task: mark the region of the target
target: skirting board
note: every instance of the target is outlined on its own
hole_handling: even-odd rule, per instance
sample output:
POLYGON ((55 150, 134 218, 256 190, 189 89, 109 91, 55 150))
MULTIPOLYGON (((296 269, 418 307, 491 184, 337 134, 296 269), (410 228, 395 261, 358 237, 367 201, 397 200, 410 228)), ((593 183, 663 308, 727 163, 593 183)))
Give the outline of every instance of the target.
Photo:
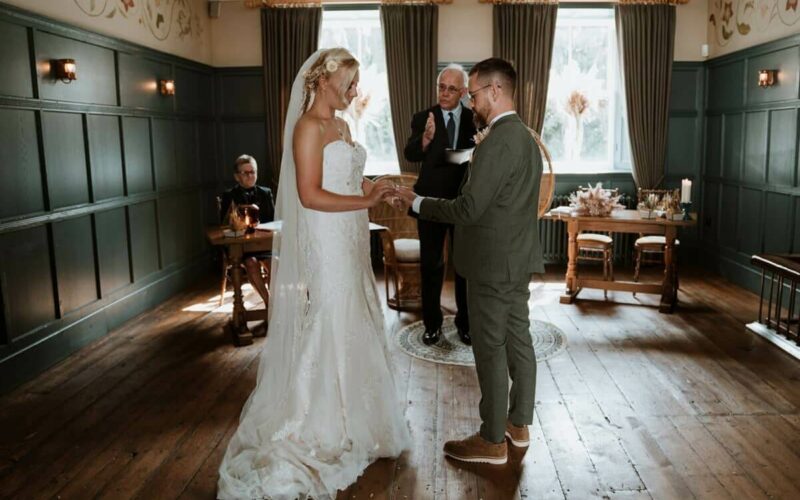
POLYGON ((757 334, 780 348, 796 359, 800 360, 800 346, 766 326, 758 322, 752 322, 746 325, 747 329, 757 334))

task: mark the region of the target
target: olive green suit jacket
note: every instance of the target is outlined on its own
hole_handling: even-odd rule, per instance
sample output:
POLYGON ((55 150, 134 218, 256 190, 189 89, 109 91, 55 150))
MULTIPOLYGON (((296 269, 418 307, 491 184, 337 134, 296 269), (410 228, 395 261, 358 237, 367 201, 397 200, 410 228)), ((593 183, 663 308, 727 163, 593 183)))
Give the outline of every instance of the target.
POLYGON ((489 133, 474 150, 473 158, 459 196, 452 200, 423 198, 420 208, 420 218, 427 220, 455 224, 453 263, 457 272, 468 280, 487 282, 522 280, 534 273, 543 273, 544 269, 538 227, 538 201, 543 165, 538 145, 516 113, 501 118, 493 124, 489 133))

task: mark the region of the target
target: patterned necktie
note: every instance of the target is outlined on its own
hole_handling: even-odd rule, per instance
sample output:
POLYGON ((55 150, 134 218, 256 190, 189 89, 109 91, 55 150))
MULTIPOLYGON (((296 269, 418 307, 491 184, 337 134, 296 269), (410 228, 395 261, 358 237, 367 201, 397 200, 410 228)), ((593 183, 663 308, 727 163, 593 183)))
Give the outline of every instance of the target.
POLYGON ((454 144, 455 136, 455 125, 453 113, 448 112, 449 120, 446 126, 447 131, 449 140, 449 146, 455 150, 455 142, 454 144))

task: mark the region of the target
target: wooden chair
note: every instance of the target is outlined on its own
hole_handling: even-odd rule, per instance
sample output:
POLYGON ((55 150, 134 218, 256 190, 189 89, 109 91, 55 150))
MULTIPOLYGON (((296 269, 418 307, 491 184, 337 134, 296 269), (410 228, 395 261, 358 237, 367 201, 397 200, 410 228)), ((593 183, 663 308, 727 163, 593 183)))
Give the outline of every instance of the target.
MULTIPOLYGON (((231 265, 224 249, 221 250, 222 272, 220 291, 219 306, 221 307, 224 302, 224 295, 227 289, 228 282, 230 281, 230 275, 231 265)), ((269 280, 271 259, 258 259, 260 266, 262 278, 264 278, 268 299, 270 296, 269 280)), ((245 268, 242 264, 242 273, 241 273, 243 280, 247 280, 248 276, 245 268)), ((265 302, 265 308, 268 308, 269 304, 265 302)))
MULTIPOLYGON (((599 261, 603 263, 603 277, 604 281, 614 281, 613 260, 613 239, 609 233, 582 233, 577 236, 578 255, 576 260, 581 261, 599 261)), ((619 194, 617 188, 603 190, 614 196, 619 194)), ((578 190, 585 190, 585 187, 579 187, 578 190)), ((607 298, 607 289, 603 294, 607 298)))
MULTIPOLYGON (((635 249, 635 261, 634 282, 638 281, 640 275, 641 263, 648 263, 663 264, 664 249, 666 245, 666 240, 664 235, 650 235, 640 234, 634 243, 635 249)), ((637 193, 637 201, 640 203, 650 195, 655 195, 661 200, 666 195, 679 198, 680 194, 680 190, 669 190, 647 189, 638 188, 637 193)), ((677 253, 676 251, 674 259, 676 268, 675 277, 675 287, 676 293, 678 288, 677 257, 677 253)), ((679 247, 680 241, 676 239, 674 243, 675 247, 679 247)))
MULTIPOLYGON (((392 309, 400 311, 415 311, 421 309, 421 288, 420 245, 416 219, 408 215, 407 211, 397 210, 384 202, 369 209, 369 221, 387 228, 380 232, 383 253, 387 305, 392 309)), ((401 186, 412 188, 417 179, 417 175, 383 175, 374 181, 387 180, 401 186)))

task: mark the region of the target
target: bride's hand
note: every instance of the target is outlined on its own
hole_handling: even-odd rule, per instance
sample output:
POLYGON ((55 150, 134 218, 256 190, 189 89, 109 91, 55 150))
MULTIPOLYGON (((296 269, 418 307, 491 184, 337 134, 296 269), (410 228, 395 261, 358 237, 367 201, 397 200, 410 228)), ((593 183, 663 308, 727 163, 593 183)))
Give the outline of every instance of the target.
POLYGON ((393 184, 380 182, 378 183, 374 183, 368 194, 364 193, 369 202, 369 206, 371 207, 376 205, 383 201, 388 197, 393 195, 394 191, 393 184))

